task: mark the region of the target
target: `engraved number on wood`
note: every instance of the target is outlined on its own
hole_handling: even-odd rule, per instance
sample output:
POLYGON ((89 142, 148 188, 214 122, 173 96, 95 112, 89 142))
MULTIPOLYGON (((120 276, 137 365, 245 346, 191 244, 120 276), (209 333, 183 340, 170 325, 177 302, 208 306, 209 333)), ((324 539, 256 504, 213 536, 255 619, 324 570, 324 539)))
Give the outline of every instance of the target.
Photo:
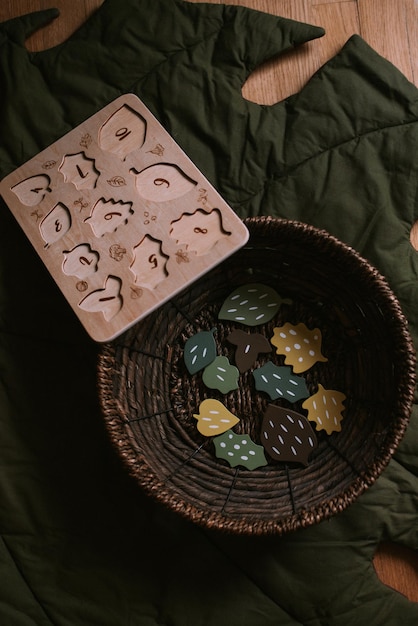
POLYGON ((130 130, 126 127, 122 127, 115 132, 115 135, 118 139, 120 141, 124 140, 125 138, 131 134, 131 130, 130 130))
POLYGON ((170 182, 167 180, 163 178, 156 178, 154 181, 154 185, 157 186, 165 186, 166 188, 170 187, 170 182))

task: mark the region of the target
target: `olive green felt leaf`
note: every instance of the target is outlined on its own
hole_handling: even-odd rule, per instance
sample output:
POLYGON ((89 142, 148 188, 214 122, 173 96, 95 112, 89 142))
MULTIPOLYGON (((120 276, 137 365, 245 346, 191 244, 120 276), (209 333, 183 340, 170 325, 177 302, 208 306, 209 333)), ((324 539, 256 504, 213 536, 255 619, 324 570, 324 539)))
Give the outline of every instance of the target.
POLYGON ((266 285, 258 283, 253 283, 239 287, 232 292, 224 302, 218 315, 219 319, 235 321, 250 326, 260 325, 269 321, 273 318, 283 302, 289 303, 290 299, 282 299, 274 289, 266 285))
POLYGON ((229 362, 228 358, 224 356, 218 356, 203 370, 202 380, 207 387, 211 389, 218 389, 220 392, 225 394, 238 388, 239 370, 229 362))
POLYGON ((229 430, 213 439, 216 451, 216 456, 226 460, 232 467, 243 466, 250 470, 253 470, 259 467, 267 465, 263 447, 253 442, 251 438, 247 435, 239 435, 229 430))
POLYGON ((309 392, 304 378, 293 374, 291 368, 287 366, 278 366, 269 361, 264 365, 254 370, 253 374, 255 381, 255 385, 257 390, 266 392, 272 400, 283 398, 291 402, 295 402, 309 396, 309 392))
POLYGON ((202 331, 189 338, 186 342, 184 350, 184 358, 185 364, 190 374, 194 374, 203 369, 213 361, 216 357, 216 345, 213 334, 215 329, 208 331, 202 331))

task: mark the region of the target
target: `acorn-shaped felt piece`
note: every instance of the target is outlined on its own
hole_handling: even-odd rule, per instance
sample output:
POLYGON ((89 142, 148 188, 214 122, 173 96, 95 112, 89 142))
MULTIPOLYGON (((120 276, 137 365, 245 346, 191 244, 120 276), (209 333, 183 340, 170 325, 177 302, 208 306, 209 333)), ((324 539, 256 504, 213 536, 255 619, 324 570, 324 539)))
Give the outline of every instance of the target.
POLYGON ((270 343, 266 337, 260 333, 249 333, 239 329, 235 329, 228 335, 227 340, 231 344, 236 346, 235 357, 235 363, 239 371, 243 373, 251 368, 260 353, 267 353, 273 351, 270 343))
POLYGON ((187 368, 190 374, 194 374, 209 365, 216 358, 216 344, 214 338, 215 327, 209 331, 202 331, 190 337, 186 342, 184 350, 184 360, 187 368))
POLYGON ((308 410, 308 420, 315 422, 318 430, 325 430, 328 434, 341 431, 341 422, 343 418, 342 411, 345 409, 343 403, 346 398, 345 394, 338 391, 326 389, 320 384, 318 384, 318 391, 303 403, 302 407, 308 410))
POLYGON ((277 366, 269 360, 265 365, 254 370, 253 374, 255 381, 255 386, 258 391, 264 391, 269 395, 272 400, 283 398, 291 402, 296 402, 301 399, 309 397, 309 392, 304 378, 293 374, 290 366, 277 366))
POLYGON ((239 369, 231 364, 226 356, 217 356, 209 365, 205 367, 202 377, 203 382, 209 389, 217 389, 222 393, 226 394, 238 388, 239 369))
POLYGON ((197 427, 200 433, 205 436, 210 436, 219 435, 232 428, 240 421, 239 418, 232 414, 223 404, 223 403, 215 399, 206 399, 199 405, 199 413, 192 415, 198 420, 197 427))
POLYGON ((233 291, 224 302, 218 315, 219 319, 224 319, 238 322, 251 326, 261 325, 271 320, 277 312, 283 302, 290 302, 290 300, 281 298, 273 288, 259 283, 254 283, 241 286, 233 291))
POLYGON ((328 359, 321 354, 321 346, 322 336, 320 330, 316 328, 311 331, 303 322, 296 325, 287 323, 282 326, 273 329, 274 334, 270 342, 277 348, 276 353, 285 355, 285 364, 293 366, 294 373, 299 373, 304 372, 314 365, 318 361, 326 362, 328 359))
POLYGON ((261 431, 261 441, 266 451, 272 459, 284 462, 298 462, 305 466, 308 465, 309 457, 311 453, 317 446, 317 438, 308 420, 302 415, 298 413, 279 406, 270 404, 265 411, 262 422, 261 431))
POLYGON ((217 457, 227 460, 231 467, 235 467, 239 465, 243 466, 250 470, 253 470, 259 467, 267 465, 263 447, 253 442, 251 438, 247 435, 238 435, 232 431, 228 431, 223 434, 213 439, 217 457))

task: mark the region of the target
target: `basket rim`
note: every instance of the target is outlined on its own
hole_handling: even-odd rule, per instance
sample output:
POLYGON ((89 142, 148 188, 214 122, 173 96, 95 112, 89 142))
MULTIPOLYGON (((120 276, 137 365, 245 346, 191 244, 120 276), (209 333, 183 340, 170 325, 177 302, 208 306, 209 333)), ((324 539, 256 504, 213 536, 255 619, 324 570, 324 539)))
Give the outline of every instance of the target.
POLYGON ((128 473, 147 494, 182 516, 207 528, 241 534, 253 535, 282 534, 312 525, 342 512, 376 481, 390 461, 404 436, 410 420, 416 383, 416 357, 415 350, 401 306, 386 279, 374 266, 354 249, 341 241, 327 231, 302 222, 267 216, 246 218, 244 222, 250 231, 250 239, 246 246, 251 246, 252 236, 259 229, 284 228, 308 237, 320 238, 326 247, 348 256, 366 272, 385 301, 392 315, 391 322, 396 333, 397 344, 402 354, 405 375, 397 394, 397 412, 385 441, 385 446, 366 470, 352 480, 348 487, 336 496, 326 499, 312 507, 302 508, 283 518, 267 520, 249 516, 233 517, 218 511, 210 512, 182 499, 177 492, 170 491, 150 469, 145 456, 134 451, 127 440, 123 412, 112 392, 112 374, 115 366, 117 339, 102 345, 98 355, 97 368, 97 382, 100 405, 109 437, 128 473))

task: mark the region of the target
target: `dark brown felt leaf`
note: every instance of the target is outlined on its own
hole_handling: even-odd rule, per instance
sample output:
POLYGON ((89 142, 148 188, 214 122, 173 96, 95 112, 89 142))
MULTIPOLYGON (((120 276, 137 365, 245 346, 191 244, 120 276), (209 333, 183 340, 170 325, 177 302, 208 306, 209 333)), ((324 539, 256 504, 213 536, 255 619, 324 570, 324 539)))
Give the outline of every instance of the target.
POLYGON ((275 460, 285 462, 297 462, 307 466, 310 454, 317 446, 317 438, 308 420, 302 415, 294 411, 278 406, 270 404, 267 408, 262 420, 261 435, 261 442, 269 456, 275 460))

